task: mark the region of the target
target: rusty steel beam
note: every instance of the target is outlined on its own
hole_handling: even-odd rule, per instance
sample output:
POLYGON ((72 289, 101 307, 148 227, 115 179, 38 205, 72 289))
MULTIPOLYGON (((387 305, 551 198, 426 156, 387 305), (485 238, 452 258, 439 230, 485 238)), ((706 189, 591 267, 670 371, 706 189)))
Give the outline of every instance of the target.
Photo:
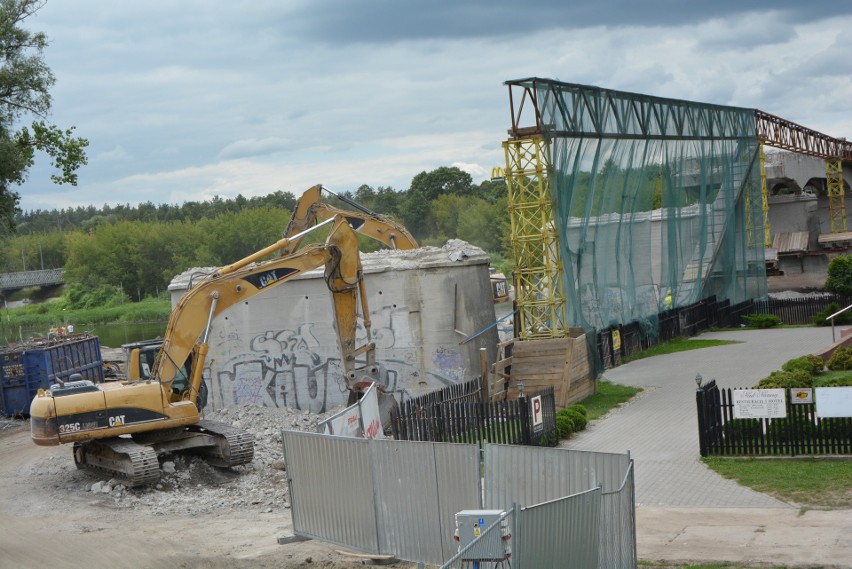
POLYGON ((759 110, 755 110, 755 114, 758 140, 775 147, 828 160, 835 160, 852 161, 852 143, 844 139, 838 139, 759 110))

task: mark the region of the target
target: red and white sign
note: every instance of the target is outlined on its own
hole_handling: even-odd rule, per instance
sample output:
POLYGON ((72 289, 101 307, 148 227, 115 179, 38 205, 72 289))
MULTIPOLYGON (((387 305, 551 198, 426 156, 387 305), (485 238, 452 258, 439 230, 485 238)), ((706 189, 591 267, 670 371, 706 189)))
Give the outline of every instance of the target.
POLYGON ((543 415, 542 396, 537 396, 530 399, 531 408, 532 414, 532 421, 534 430, 540 430, 543 426, 543 415))

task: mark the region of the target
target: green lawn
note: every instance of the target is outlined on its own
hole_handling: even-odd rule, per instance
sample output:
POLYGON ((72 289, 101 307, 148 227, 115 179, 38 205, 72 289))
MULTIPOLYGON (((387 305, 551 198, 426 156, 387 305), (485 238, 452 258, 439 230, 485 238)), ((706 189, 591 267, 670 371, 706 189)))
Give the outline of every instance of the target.
POLYGON ((655 356, 679 352, 731 344, 742 343, 730 340, 676 338, 669 341, 652 347, 642 352, 637 353, 626 358, 621 362, 624 363, 655 356))
POLYGON ((640 388, 616 384, 603 380, 599 380, 597 386, 597 392, 580 402, 587 408, 588 412, 587 418, 591 420, 599 418, 604 415, 610 410, 627 401, 643 390, 640 388))
POLYGON ((805 507, 836 508, 840 509, 852 507, 852 459, 761 459, 715 458, 702 459, 710 468, 720 474, 754 490, 772 495, 784 501, 805 507))

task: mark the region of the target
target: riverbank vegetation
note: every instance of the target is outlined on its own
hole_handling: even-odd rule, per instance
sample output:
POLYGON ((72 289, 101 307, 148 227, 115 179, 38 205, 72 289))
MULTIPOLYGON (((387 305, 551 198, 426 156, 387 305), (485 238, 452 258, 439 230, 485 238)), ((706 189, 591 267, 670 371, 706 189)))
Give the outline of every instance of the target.
MULTIPOLYGON (((178 205, 144 203, 136 205, 67 208, 61 210, 20 212, 15 219, 17 234, 0 241, 0 273, 63 267, 69 292, 63 298, 67 310, 108 306, 100 297, 102 291, 119 291, 127 300, 138 302, 162 294, 173 277, 192 267, 227 265, 279 240, 297 200, 293 193, 277 191, 261 197, 224 199, 218 197, 206 202, 188 202, 178 205), (74 291, 88 291, 84 294, 71 295, 74 291)), ((503 272, 511 270, 508 235, 509 224, 505 181, 474 184, 470 175, 454 167, 442 167, 416 175, 406 191, 363 185, 353 192, 343 192, 344 196, 371 210, 402 222, 422 245, 442 245, 448 239, 459 238, 485 249, 503 272)), ((323 195, 324 202, 344 210, 353 208, 332 195, 323 195)), ((362 251, 379 249, 379 244, 363 239, 362 251)), ((311 236, 306 242, 321 240, 323 236, 311 236)), ((42 313, 23 312, 34 316, 42 313)))

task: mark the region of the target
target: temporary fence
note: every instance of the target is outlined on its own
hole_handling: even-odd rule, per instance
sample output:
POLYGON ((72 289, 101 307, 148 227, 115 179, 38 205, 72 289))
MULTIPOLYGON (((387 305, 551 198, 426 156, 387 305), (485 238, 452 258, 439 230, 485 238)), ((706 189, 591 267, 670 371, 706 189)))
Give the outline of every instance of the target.
POLYGON ((816 404, 812 402, 796 403, 790 398, 786 398, 785 418, 734 418, 733 394, 736 390, 719 388, 714 380, 697 389, 696 398, 698 416, 700 455, 705 456, 758 456, 845 455, 852 454, 852 417, 837 417, 821 418, 817 415, 816 404))
POLYGON ((459 568, 463 557, 453 558, 458 545, 452 540, 456 512, 483 508, 504 510, 511 519, 512 568, 521 569, 556 566, 543 558, 549 550, 561 563, 574 558, 581 561, 570 566, 609 569, 635 569, 635 524, 632 465, 629 455, 485 444, 484 497, 480 489, 480 467, 478 445, 354 439, 284 430, 285 461, 288 469, 294 532, 299 536, 316 538, 369 553, 390 554, 405 560, 439 565, 452 558, 459 568), (566 539, 575 544, 570 552, 559 553, 566 539))
POLYGON ((400 440, 446 442, 472 442, 485 441, 504 444, 536 445, 543 441, 550 442, 556 430, 554 388, 550 387, 538 393, 508 401, 492 401, 448 400, 422 406, 404 406, 398 413, 394 413, 392 419, 394 438, 400 440))
POLYGON ((594 526, 600 531, 599 548, 599 568, 604 569, 631 569, 636 566, 634 488, 633 464, 629 454, 607 453, 499 445, 486 445, 485 450, 484 475, 484 507, 488 509, 509 509, 514 504, 536 504, 579 493, 595 487, 601 487, 601 503, 599 523, 594 526))
POLYGON ((284 454, 289 476, 289 488, 294 531, 297 535, 319 539, 370 553, 389 553, 404 559, 440 564, 454 553, 455 545, 452 539, 455 513, 460 510, 479 508, 480 502, 479 450, 478 445, 444 445, 383 440, 368 440, 283 430, 284 454))
POLYGON ((550 567, 570 567, 594 569, 599 567, 599 528, 602 522, 600 515, 601 499, 601 489, 598 487, 585 492, 539 504, 525 507, 516 507, 515 544, 516 568, 521 569, 532 569, 550 567))

